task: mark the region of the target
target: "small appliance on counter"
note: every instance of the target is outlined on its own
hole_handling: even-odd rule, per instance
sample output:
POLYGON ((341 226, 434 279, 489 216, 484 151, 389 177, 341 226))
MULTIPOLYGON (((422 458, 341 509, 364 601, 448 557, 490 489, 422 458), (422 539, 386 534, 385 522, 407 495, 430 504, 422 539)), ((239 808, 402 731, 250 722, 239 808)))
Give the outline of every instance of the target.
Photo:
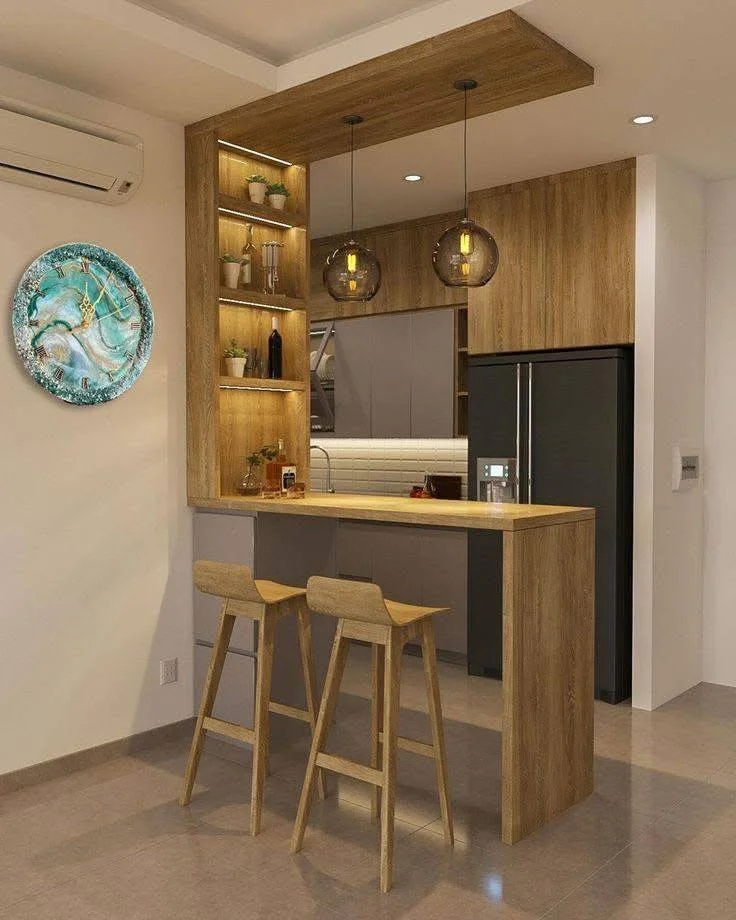
POLYGON ((409 497, 416 498, 431 498, 453 500, 461 500, 462 488, 462 479, 460 475, 438 474, 426 474, 424 486, 413 486, 409 497))

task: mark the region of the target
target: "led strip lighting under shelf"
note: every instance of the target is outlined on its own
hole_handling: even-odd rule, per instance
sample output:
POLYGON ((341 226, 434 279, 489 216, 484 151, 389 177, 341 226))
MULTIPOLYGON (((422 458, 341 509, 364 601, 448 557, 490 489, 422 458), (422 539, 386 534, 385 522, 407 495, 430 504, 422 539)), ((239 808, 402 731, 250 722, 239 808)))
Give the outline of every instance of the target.
POLYGON ((300 228, 295 228, 293 224, 262 217, 245 212, 227 208, 219 207, 218 211, 222 214, 238 217, 238 218, 287 229, 302 229, 300 228))
POLYGON ((222 303, 243 306, 250 306, 268 310, 282 311, 287 312, 293 312, 295 308, 286 306, 267 304, 256 301, 243 300, 239 299, 234 299, 223 297, 219 297, 219 302, 222 303))

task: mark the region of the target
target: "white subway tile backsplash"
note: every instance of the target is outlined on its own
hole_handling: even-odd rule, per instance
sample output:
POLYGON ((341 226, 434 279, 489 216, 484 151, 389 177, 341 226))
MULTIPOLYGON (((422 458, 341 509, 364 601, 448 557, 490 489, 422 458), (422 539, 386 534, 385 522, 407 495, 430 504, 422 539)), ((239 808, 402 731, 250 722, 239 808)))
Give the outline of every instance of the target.
MULTIPOLYGON (((327 448, 331 458, 333 486, 339 492, 351 492, 394 495, 408 495, 411 486, 423 484, 425 472, 458 475, 462 476, 462 495, 467 498, 467 439, 323 439, 315 438, 313 442, 327 448)), ((325 488, 327 464, 323 455, 314 452, 311 457, 311 487, 317 491, 325 488)))

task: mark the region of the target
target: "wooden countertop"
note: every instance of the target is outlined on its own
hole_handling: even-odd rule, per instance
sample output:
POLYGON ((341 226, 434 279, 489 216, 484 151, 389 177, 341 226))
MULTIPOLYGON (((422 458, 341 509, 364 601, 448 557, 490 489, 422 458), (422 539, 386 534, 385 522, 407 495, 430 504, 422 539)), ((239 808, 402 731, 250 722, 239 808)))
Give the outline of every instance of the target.
POLYGON ((595 509, 561 506, 498 504, 451 500, 424 499, 349 493, 330 494, 310 491, 304 499, 267 499, 238 496, 226 496, 219 499, 190 499, 190 505, 197 508, 321 517, 468 529, 513 531, 595 518, 595 509))

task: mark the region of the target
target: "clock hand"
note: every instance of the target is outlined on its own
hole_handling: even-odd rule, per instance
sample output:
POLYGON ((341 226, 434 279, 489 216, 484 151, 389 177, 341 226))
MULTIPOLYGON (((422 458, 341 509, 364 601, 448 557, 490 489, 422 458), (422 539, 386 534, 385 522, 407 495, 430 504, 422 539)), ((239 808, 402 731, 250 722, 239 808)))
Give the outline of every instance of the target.
POLYGON ((100 291, 99 295, 92 305, 93 308, 95 308, 102 298, 104 294, 108 284, 113 275, 113 271, 111 270, 108 275, 102 288, 100 291))

